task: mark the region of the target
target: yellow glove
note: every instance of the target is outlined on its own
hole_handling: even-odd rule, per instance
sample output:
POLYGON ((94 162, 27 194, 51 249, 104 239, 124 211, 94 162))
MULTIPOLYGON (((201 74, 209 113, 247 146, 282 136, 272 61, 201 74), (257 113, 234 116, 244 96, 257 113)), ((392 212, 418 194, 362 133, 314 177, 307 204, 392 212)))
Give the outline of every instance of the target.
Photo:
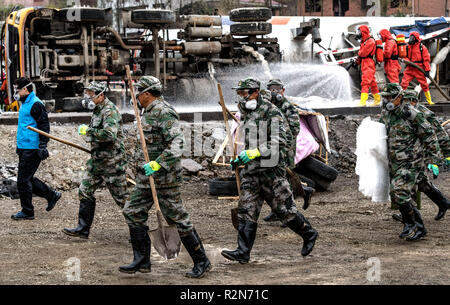
POLYGON ((257 157, 260 157, 261 155, 258 149, 258 148, 255 149, 245 150, 240 153, 239 155, 239 159, 241 159, 244 164, 248 163, 249 162, 257 157))
POLYGON ((161 167, 162 166, 155 161, 150 161, 150 162, 145 164, 143 167, 145 171, 146 176, 150 176, 151 175, 155 172, 159 170, 161 167))
POLYGON ((88 125, 84 124, 83 124, 78 127, 78 131, 79 135, 86 135, 86 132, 89 127, 88 125))

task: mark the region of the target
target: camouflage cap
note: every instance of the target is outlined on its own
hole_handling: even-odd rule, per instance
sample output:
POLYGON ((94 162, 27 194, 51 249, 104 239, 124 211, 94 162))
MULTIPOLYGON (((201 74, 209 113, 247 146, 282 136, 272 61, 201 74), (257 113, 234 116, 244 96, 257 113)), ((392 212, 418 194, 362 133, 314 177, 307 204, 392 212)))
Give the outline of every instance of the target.
POLYGON ((283 89, 284 85, 283 82, 279 79, 271 79, 267 84, 267 88, 272 85, 278 85, 282 87, 283 89))
POLYGON ((405 89, 403 98, 405 99, 409 99, 417 101, 418 99, 417 92, 414 90, 406 90, 405 89))
POLYGON ((260 81, 257 80, 257 79, 250 77, 248 77, 244 79, 239 80, 238 87, 234 87, 231 89, 260 89, 260 81))
POLYGON ((153 76, 144 76, 139 79, 139 80, 135 85, 135 86, 139 91, 144 92, 142 91, 154 90, 160 92, 162 91, 162 87, 161 83, 159 79, 153 76))
POLYGON ((382 96, 395 96, 395 97, 402 93, 403 93, 402 87, 397 83, 387 83, 383 91, 381 93, 382 96))
POLYGON ((108 86, 106 82, 101 82, 93 81, 91 82, 90 82, 88 86, 83 89, 87 90, 91 90, 96 93, 102 92, 106 92, 108 90, 108 86))

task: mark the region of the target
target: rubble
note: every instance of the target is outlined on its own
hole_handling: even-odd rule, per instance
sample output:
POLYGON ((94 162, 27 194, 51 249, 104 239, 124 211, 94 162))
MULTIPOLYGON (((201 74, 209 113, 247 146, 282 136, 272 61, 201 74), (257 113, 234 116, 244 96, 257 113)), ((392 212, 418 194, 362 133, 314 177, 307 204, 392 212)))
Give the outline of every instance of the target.
POLYGON ((198 164, 198 163, 191 159, 182 159, 181 162, 182 167, 187 173, 188 174, 193 175, 191 174, 196 174, 203 169, 202 165, 198 164))

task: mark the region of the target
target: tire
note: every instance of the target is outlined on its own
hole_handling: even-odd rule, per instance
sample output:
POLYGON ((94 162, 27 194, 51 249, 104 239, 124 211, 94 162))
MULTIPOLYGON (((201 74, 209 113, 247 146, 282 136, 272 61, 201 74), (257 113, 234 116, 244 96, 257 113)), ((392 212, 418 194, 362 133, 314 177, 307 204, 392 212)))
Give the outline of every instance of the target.
POLYGON ((265 21, 269 20, 272 16, 272 11, 268 8, 254 8, 251 7, 247 8, 240 8, 231 10, 229 14, 230 20, 234 22, 242 22, 261 21, 265 21))
POLYGON ((233 35, 239 36, 258 35, 263 35, 270 34, 272 31, 272 24, 264 22, 246 22, 244 23, 236 23, 231 25, 230 28, 230 34, 233 35))
POLYGON ((314 181, 316 187, 314 188, 318 191, 325 191, 329 190, 330 186, 332 182, 324 179, 313 172, 304 173, 307 178, 309 178, 314 181))
POLYGON ((169 24, 175 22, 175 13, 170 10, 159 10, 145 9, 136 10, 132 11, 131 17, 131 21, 135 23, 142 24, 169 24))
POLYGON ((299 174, 297 173, 301 181, 307 184, 308 188, 309 187, 315 188, 316 187, 316 183, 311 179, 307 177, 303 176, 305 175, 299 174))
POLYGON ((228 177, 226 178, 219 178, 209 179, 208 182, 208 193, 209 195, 220 196, 238 196, 238 193, 236 181, 235 177, 228 177))
POLYGON ((79 98, 74 98, 68 97, 70 98, 63 98, 62 100, 61 109, 65 112, 81 112, 87 110, 85 109, 84 109, 81 103, 81 99, 79 98))
POLYGON ((70 22, 97 22, 101 23, 105 22, 106 14, 104 9, 98 8, 62 8, 59 12, 59 16, 64 20, 70 22), (79 20, 75 20, 79 18, 79 20))
POLYGON ((308 156, 308 157, 299 162, 298 167, 299 167, 305 172, 311 172, 316 174, 323 179, 331 182, 335 180, 339 174, 337 170, 334 168, 316 159, 311 156, 308 156))

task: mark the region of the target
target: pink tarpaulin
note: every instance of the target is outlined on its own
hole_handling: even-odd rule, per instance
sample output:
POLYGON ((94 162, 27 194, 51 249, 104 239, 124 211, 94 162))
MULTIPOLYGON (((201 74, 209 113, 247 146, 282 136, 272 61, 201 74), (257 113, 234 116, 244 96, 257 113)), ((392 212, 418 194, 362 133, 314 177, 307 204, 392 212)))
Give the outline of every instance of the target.
MULTIPOLYGON (((296 142, 296 149, 295 164, 296 164, 310 155, 319 149, 319 144, 315 140, 306 122, 305 121, 303 116, 300 116, 300 131, 297 137, 296 142)), ((233 121, 231 128, 231 132, 234 140, 238 123, 233 121)), ((237 150, 237 155, 242 151, 243 147, 242 145, 238 145, 237 150)), ((238 111, 235 115, 236 119, 240 119, 240 113, 238 111)))

